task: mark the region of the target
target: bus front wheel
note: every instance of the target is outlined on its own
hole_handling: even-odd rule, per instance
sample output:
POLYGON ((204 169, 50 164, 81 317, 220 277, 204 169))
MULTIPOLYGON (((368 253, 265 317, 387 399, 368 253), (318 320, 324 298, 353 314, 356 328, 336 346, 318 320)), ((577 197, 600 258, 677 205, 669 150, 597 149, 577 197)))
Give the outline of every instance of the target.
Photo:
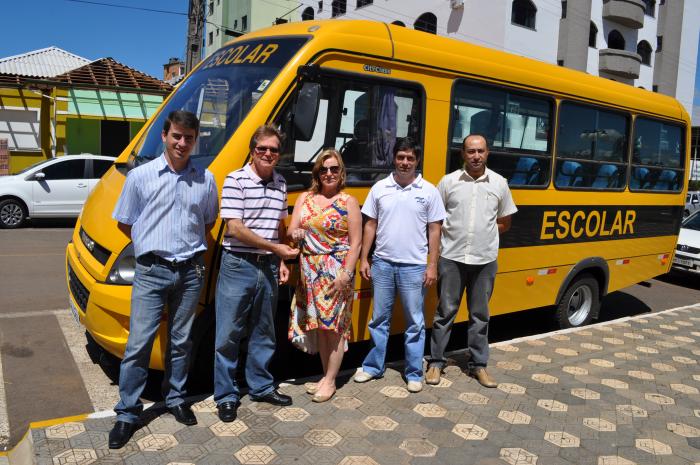
POLYGON ((574 279, 562 296, 556 308, 556 320, 560 328, 564 329, 568 328, 584 326, 590 322, 595 314, 597 316, 600 303, 598 281, 591 274, 583 274, 574 279))

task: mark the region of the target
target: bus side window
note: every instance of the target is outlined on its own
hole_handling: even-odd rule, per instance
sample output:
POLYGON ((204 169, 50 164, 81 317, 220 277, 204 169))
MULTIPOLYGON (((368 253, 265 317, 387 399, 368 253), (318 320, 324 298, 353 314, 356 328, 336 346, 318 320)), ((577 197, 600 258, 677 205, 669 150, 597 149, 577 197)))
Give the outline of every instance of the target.
POLYGON ((634 130, 634 141, 632 161, 632 173, 645 171, 646 175, 644 183, 632 183, 629 187, 633 190, 646 190, 679 192, 682 188, 684 177, 684 140, 683 129, 678 126, 638 116, 635 121, 634 130))
MULTIPOLYGON (((311 140, 307 142, 288 137, 284 144, 278 170, 286 177, 292 191, 310 184, 310 172, 317 156, 326 148, 336 148, 341 154, 347 170, 346 185, 351 186, 371 185, 391 172, 393 148, 398 138, 410 137, 422 145, 423 105, 420 92, 414 88, 389 84, 377 79, 362 80, 329 74, 321 77, 321 100, 315 129, 311 140)), ((292 96, 276 121, 287 135, 291 133, 294 109, 292 96)))
POLYGON ((551 163, 550 130, 553 103, 550 98, 518 93, 509 89, 463 81, 457 81, 453 92, 454 98, 452 108, 452 133, 450 139, 450 152, 447 167, 447 173, 462 168, 461 146, 465 137, 470 134, 478 134, 486 137, 490 150, 488 167, 506 178, 510 186, 520 187, 531 186, 546 186, 549 182, 549 175, 551 163))
POLYGON ((627 115, 564 101, 560 106, 559 117, 559 129, 557 141, 557 161, 555 183, 556 188, 581 188, 589 190, 615 190, 624 188, 625 183, 628 123, 629 119, 627 115), (575 176, 572 172, 574 165, 577 169, 575 176))

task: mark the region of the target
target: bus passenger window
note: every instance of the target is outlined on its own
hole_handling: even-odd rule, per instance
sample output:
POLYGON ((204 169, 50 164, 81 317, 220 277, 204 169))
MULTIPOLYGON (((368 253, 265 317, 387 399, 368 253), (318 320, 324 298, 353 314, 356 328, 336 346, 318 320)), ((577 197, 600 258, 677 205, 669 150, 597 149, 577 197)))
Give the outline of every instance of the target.
POLYGON ((552 107, 551 99, 512 92, 508 89, 462 81, 458 81, 455 85, 454 97, 452 109, 452 133, 450 139, 450 156, 448 161, 447 172, 462 168, 461 147, 464 137, 470 134, 480 134, 486 138, 490 148, 488 167, 506 178, 511 187, 534 186, 546 186, 549 182, 549 175, 551 163, 550 134, 552 107))
POLYGON ((628 119, 626 115, 564 101, 560 106, 559 129, 557 140, 557 175, 554 185, 559 188, 584 188, 590 190, 615 190, 624 188, 625 184, 628 119), (575 176, 572 170, 576 167, 575 176))
POLYGON ((683 129, 678 126, 638 116, 635 121, 634 132, 632 162, 633 181, 629 187, 634 190, 645 190, 678 192, 682 189, 684 177, 684 140, 683 129), (644 173, 644 182, 638 182, 634 178, 634 173, 644 173))
POLYGON ((361 81, 328 75, 321 78, 321 99, 315 130, 310 141, 295 140, 293 136, 294 96, 289 99, 276 121, 289 136, 283 145, 278 170, 286 177, 291 190, 300 190, 310 186, 310 171, 317 156, 325 148, 333 147, 341 153, 347 172, 346 185, 351 186, 371 185, 388 174, 392 168, 393 147, 398 138, 411 137, 422 145, 422 100, 417 89, 386 84, 378 80, 361 81))

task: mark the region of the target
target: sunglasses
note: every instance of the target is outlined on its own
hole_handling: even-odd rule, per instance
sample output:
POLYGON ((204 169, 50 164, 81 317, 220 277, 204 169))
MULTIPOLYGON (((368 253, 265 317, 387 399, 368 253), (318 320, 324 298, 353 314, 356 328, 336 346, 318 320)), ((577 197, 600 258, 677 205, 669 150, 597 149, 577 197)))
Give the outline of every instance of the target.
POLYGON ((322 175, 327 173, 338 174, 340 171, 340 166, 336 165, 335 166, 325 167, 323 167, 323 166, 319 168, 319 175, 322 175))
POLYGON ((253 149, 257 155, 263 155, 267 153, 269 151, 271 154, 276 155, 274 154, 279 154, 279 148, 277 147, 261 146, 257 146, 253 149))

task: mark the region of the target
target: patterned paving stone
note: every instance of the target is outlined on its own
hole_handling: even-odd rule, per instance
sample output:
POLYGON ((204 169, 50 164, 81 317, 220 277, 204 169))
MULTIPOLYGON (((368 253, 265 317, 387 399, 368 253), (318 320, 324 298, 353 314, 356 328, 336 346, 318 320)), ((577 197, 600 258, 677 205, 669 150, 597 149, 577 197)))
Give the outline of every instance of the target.
POLYGON ((255 445, 248 445, 238 451, 234 455, 243 465, 251 465, 268 464, 277 457, 277 455, 274 450, 267 446, 255 445))
POLYGON ((150 434, 138 440, 137 443, 138 447, 143 451, 148 452, 155 452, 167 450, 177 445, 178 443, 174 436, 170 434, 161 434, 158 433, 154 434, 150 434))
POLYGON ((398 448, 402 450, 407 454, 413 457, 433 457, 437 454, 438 447, 428 440, 411 438, 413 439, 407 439, 402 442, 398 448))
POLYGON ((539 399, 537 402, 537 406, 546 410, 554 412, 566 412, 568 409, 568 405, 562 402, 557 401, 552 399, 539 399))
POLYGON ((525 343, 531 346, 544 346, 547 344, 544 340, 540 339, 535 339, 533 340, 529 340, 525 343))
POLYGON ((543 355, 539 354, 532 354, 527 356, 527 359, 534 362, 541 363, 551 363, 552 359, 543 355))
POLYGON ((519 348, 515 346, 511 345, 500 345, 496 347, 496 349, 505 352, 518 352, 519 350, 519 348))
POLYGON ((507 394, 516 395, 521 395, 525 394, 526 390, 524 386, 518 384, 512 383, 499 383, 497 389, 507 394))
POLYGON ((599 456, 598 458, 597 465, 637 465, 636 462, 631 461, 619 456, 615 455, 616 456, 599 456))
POLYGON ((499 453, 500 459, 511 465, 536 465, 538 462, 538 456, 522 448, 502 448, 499 453))
POLYGON ((273 414, 277 419, 283 422, 301 422, 309 417, 309 413, 302 408, 294 407, 284 407, 279 410, 273 414))
POLYGON ((580 439, 577 437, 564 431, 546 431, 544 437, 545 441, 547 441, 559 447, 580 447, 580 439))
POLYGON ((590 350, 599 351, 603 349, 603 346, 597 344, 589 343, 581 343, 580 346, 582 348, 590 350))
POLYGON ((514 410, 501 410, 498 415, 498 418, 510 424, 529 424, 531 421, 531 416, 523 412, 514 410))
POLYGON ((63 452, 53 457, 53 465, 89 465, 97 462, 97 456, 95 450, 91 449, 72 449, 63 452))
POLYGON ((660 405, 671 405, 675 404, 675 400, 673 398, 657 393, 645 393, 644 398, 650 402, 660 405))
POLYGON ((700 393, 700 391, 696 388, 695 387, 680 383, 673 383, 669 385, 673 390, 684 394, 696 394, 700 393))
POLYGON ((304 439, 311 444, 315 446, 324 447, 332 447, 336 445, 342 439, 340 435, 333 430, 329 429, 316 429, 308 431, 304 436, 304 439))
POLYGON ((499 369, 503 370, 514 371, 518 371, 522 370, 522 364, 516 362, 508 361, 499 361, 496 365, 499 369))
POLYGON ((483 395, 478 393, 468 392, 463 392, 458 397, 461 401, 471 405, 485 405, 489 402, 489 398, 483 395))
POLYGON ((588 374, 588 370, 584 368, 580 367, 572 366, 563 366, 562 371, 575 376, 586 375, 588 374))
POLYGON ((589 361, 590 364, 600 367, 605 368, 611 368, 615 366, 614 362, 609 360, 594 358, 589 361))
POLYGON ((683 437, 690 438, 700 437, 700 429, 681 423, 668 423, 667 428, 670 431, 678 435, 683 437))
POLYGON ((653 380, 655 379, 655 375, 646 371, 640 370, 629 370, 627 373, 629 377, 636 378, 642 380, 653 380))
POLYGON ((609 378, 603 378, 605 379, 601 379, 601 384, 610 387, 614 389, 629 389, 629 385, 628 383, 621 380, 609 378))
POLYGON ((531 376, 531 379, 540 383, 545 384, 555 384, 559 382, 559 380, 557 377, 547 374, 536 373, 531 376))
POLYGON ((354 397, 348 396, 337 396, 333 398, 332 402, 335 407, 339 409, 348 410, 354 410, 358 408, 363 405, 362 401, 354 397))
POLYGON ((576 397, 587 400, 596 400, 600 399, 600 393, 586 388, 571 388, 571 394, 576 397))
POLYGON ((338 465, 380 465, 374 459, 368 456, 345 456, 338 465))
POLYGON ((452 428, 452 433, 464 439, 464 440, 477 441, 485 440, 489 433, 487 430, 478 425, 474 424, 457 424, 452 428))
POLYGON ((410 394, 404 387, 396 386, 387 386, 383 388, 379 391, 387 397, 394 398, 407 398, 410 394))
POLYGON ((650 454, 655 455, 668 455, 672 454, 672 450, 670 446, 654 439, 646 438, 635 439, 635 446, 639 449, 650 454))
POLYGON ((85 427, 82 423, 78 422, 69 422, 47 427, 45 431, 46 438, 51 439, 68 439, 76 436, 86 431, 85 427))
POLYGON ((616 425, 611 422, 601 418, 583 418, 583 425, 594 430, 604 432, 609 432, 616 431, 616 425))
POLYGON ((209 427, 212 432, 217 436, 238 436, 244 432, 248 430, 248 426, 241 420, 236 420, 229 423, 225 423, 220 421, 216 423, 209 427))
POLYGON ((577 356, 579 355, 579 352, 575 350, 567 348, 557 348, 555 351, 557 354, 570 357, 577 356))
POLYGON ((368 429, 372 430, 376 430, 393 431, 398 426, 397 422, 386 416, 369 416, 362 421, 362 422, 368 429))

